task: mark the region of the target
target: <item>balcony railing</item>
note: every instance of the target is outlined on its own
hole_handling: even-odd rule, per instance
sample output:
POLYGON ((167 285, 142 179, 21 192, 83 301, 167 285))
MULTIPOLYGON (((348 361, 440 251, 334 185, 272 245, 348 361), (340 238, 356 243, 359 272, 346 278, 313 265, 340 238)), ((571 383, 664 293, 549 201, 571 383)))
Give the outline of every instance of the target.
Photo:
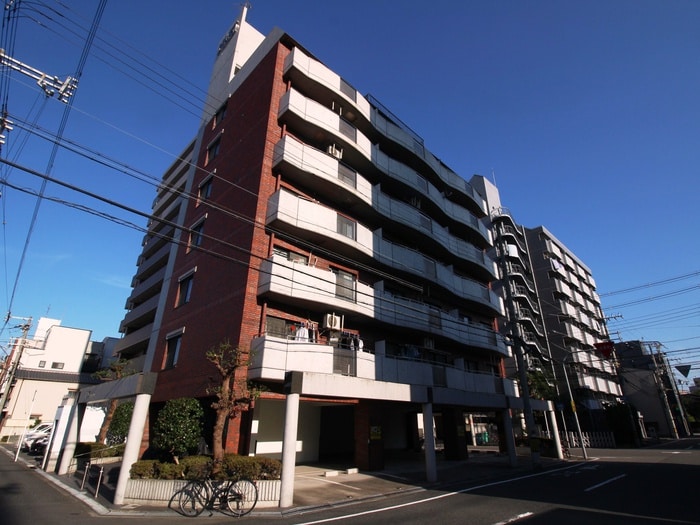
POLYGON ((384 354, 384 344, 377 345, 373 352, 349 350, 326 344, 297 340, 264 334, 254 338, 251 344, 252 361, 248 371, 248 379, 279 382, 284 380, 286 372, 296 371, 349 376, 367 380, 421 386, 442 387, 462 391, 517 396, 515 382, 489 374, 469 372, 458 365, 440 364, 402 356, 388 356, 384 354))

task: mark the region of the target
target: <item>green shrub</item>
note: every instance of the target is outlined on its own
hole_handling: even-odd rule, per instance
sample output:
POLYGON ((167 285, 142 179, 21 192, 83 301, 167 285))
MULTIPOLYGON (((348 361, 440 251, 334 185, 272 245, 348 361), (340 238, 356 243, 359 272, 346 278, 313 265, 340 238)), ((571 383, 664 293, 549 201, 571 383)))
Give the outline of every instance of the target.
POLYGON ((206 477, 210 471, 212 462, 211 456, 188 456, 181 459, 180 463, 183 468, 183 474, 186 479, 202 479, 206 477))
POLYGON ((134 407, 134 403, 130 401, 126 401, 119 404, 115 410, 106 435, 106 440, 108 445, 116 445, 124 443, 128 435, 129 429, 134 407))
POLYGON ((156 466, 159 462, 156 460, 140 460, 133 464, 130 470, 130 477, 133 479, 156 479, 156 466))
POLYGON ((156 479, 183 479, 183 466, 180 464, 159 462, 154 465, 156 479))
MULTIPOLYGON (((164 462, 157 460, 141 460, 134 463, 131 468, 130 475, 132 479, 200 479, 205 477, 209 474, 212 463, 212 458, 208 456, 188 456, 181 459, 179 464, 164 462)), ((270 458, 242 456, 234 454, 225 454, 222 471, 218 477, 222 479, 237 479, 243 477, 258 480, 275 480, 280 479, 281 471, 281 462, 270 458)))
POLYGON ((111 447, 103 443, 91 442, 81 442, 76 445, 74 456, 86 459, 109 457, 119 457, 123 455, 125 444, 111 447))
POLYGON ((234 454, 225 454, 223 462, 223 475, 228 478, 234 479, 241 478, 247 478, 259 480, 264 479, 279 479, 281 472, 281 462, 269 458, 246 456, 242 456, 234 454))
POLYGON ((259 466, 258 476, 254 479, 263 480, 276 480, 280 479, 281 475, 282 464, 281 461, 270 458, 260 457, 257 458, 259 466))
POLYGON ((203 409, 197 400, 193 398, 179 398, 168 400, 159 412, 153 428, 153 438, 152 442, 155 447, 176 457, 184 456, 196 450, 200 442, 202 430, 203 409))

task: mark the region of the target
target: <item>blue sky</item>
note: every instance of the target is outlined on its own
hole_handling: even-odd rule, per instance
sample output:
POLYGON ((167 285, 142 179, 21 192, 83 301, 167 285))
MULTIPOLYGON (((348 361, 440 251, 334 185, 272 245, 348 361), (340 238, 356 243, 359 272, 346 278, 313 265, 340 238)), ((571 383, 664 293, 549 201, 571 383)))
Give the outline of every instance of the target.
MULTIPOLYGON (((373 95, 424 138, 428 148, 466 179, 477 172, 496 181, 504 203, 519 223, 533 227, 543 224, 593 271, 614 339, 660 341, 674 364, 695 363, 691 376, 700 376, 700 262, 698 188, 700 165, 700 3, 693 1, 471 1, 357 0, 350 2, 299 0, 254 0, 247 20, 265 34, 278 25, 361 92, 373 95)), ((64 137, 123 166, 117 171, 61 148, 50 171, 56 178, 147 213, 155 195, 154 182, 194 135, 217 46, 240 10, 239 1, 198 0, 108 1, 68 117, 64 137)), ((102 211, 143 228, 147 220, 50 183, 40 206, 25 260, 16 279, 37 198, 10 187, 3 188, 3 278, 2 311, 16 317, 55 317, 68 326, 91 329, 95 340, 118 335, 143 232, 54 201, 60 199, 102 211)), ((85 0, 69 2, 22 2, 13 48, 3 42, 14 58, 60 79, 75 73, 97 2, 85 0)), ((2 149, 2 157, 42 173, 48 170, 52 144, 25 130, 34 127, 55 135, 67 106, 41 94, 33 80, 14 72, 9 78, 7 105, 11 120, 18 120, 2 149)), ((42 187, 38 177, 0 166, 9 183, 34 192, 42 187)), ((14 319, 0 336, 0 345, 17 334, 14 319)))

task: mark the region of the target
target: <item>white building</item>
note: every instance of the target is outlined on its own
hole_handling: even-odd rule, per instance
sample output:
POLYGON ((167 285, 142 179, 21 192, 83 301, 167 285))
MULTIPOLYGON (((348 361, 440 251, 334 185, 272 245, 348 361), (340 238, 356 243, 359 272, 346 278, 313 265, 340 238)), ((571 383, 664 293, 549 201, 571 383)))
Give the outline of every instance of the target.
MULTIPOLYGON (((0 426, 0 439, 13 442, 18 440, 26 429, 40 423, 53 422, 59 406, 65 403, 64 399, 73 399, 80 385, 97 382, 89 373, 100 367, 105 357, 110 358, 115 339, 109 338, 100 343, 90 341, 91 330, 63 327, 60 320, 40 317, 33 336, 15 341, 4 370, 2 399, 4 404, 0 426), (92 366, 92 370, 87 371, 86 363, 92 366)), ((89 426, 94 429, 96 423, 91 416, 89 426)), ((85 440, 94 440, 94 436, 85 435, 85 440)), ((87 430, 89 435, 94 430, 87 430)))

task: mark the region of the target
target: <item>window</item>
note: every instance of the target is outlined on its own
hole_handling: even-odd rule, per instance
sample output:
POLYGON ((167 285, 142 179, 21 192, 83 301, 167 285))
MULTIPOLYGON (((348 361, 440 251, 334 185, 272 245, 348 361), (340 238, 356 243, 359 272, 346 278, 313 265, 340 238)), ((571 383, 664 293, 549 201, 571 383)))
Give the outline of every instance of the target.
POLYGON ((41 360, 40 362, 39 360, 38 367, 41 368, 45 368, 46 364, 46 362, 45 360, 41 360))
POLYGON ((62 362, 52 362, 51 367, 53 369, 63 369, 64 367, 64 363, 62 362))
POLYGON ((338 269, 334 269, 333 272, 336 278, 336 288, 335 293, 336 297, 350 300, 354 302, 355 300, 355 289, 356 277, 352 274, 338 269))
POLYGON ((207 148, 206 157, 205 161, 205 165, 209 164, 212 160, 218 156, 220 148, 221 138, 219 135, 207 148))
POLYGON ((299 263, 303 264, 308 265, 308 257, 305 255, 299 254, 277 246, 273 246, 273 255, 277 256, 282 257, 287 260, 294 263, 299 263))
POLYGON ((356 222, 348 218, 341 215, 337 215, 337 233, 345 236, 355 241, 356 222))
POLYGON ((356 182, 357 172, 345 164, 339 161, 338 166, 338 179, 342 182, 353 188, 356 188, 356 182))
POLYGON ((433 279, 437 278, 436 263, 437 262, 424 256, 424 270, 426 276, 433 279))
POLYGON ((431 219, 427 216, 422 214, 421 213, 419 218, 420 222, 420 226, 427 230, 432 232, 432 223, 431 219))
POLYGON ((197 199, 197 205, 201 204, 204 201, 208 200, 211 196, 212 188, 213 177, 210 176, 201 182, 198 188, 197 199))
POLYGON ((191 227, 188 245, 189 249, 201 246, 203 238, 204 218, 191 227))
POLYGON ((182 306, 190 301, 191 293, 193 284, 194 272, 196 270, 192 270, 191 272, 180 278, 178 284, 178 288, 176 300, 176 307, 182 306))
POLYGON ((166 338, 166 351, 165 360, 163 368, 166 369, 173 368, 177 363, 181 347, 182 334, 181 330, 173 335, 171 335, 166 338))
POLYGON ((223 104, 215 114, 213 120, 212 129, 214 128, 222 122, 226 114, 226 104, 223 104))

